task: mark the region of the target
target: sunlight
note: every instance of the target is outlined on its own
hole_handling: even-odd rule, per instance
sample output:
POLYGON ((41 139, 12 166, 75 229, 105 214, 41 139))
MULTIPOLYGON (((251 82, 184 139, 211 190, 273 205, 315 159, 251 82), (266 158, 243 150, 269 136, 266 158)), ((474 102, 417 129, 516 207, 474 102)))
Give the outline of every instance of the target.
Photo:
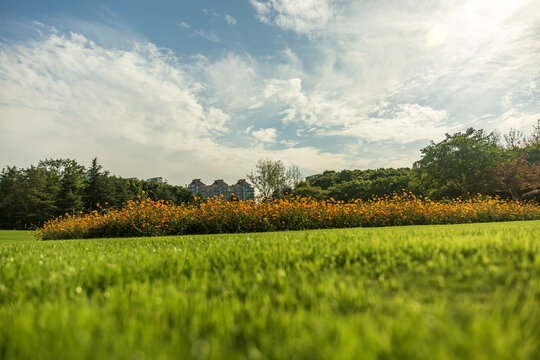
POLYGON ((425 36, 426 45, 432 47, 444 44, 451 38, 468 41, 482 39, 486 37, 492 36, 494 31, 501 28, 507 20, 513 16, 526 5, 531 2, 528 0, 517 0, 513 1, 501 0, 471 0, 448 14, 447 18, 433 24, 425 36))
POLYGON ((441 44, 444 43, 448 36, 448 28, 446 25, 442 24, 435 24, 437 25, 433 26, 426 36, 426 42, 428 46, 436 46, 441 44))

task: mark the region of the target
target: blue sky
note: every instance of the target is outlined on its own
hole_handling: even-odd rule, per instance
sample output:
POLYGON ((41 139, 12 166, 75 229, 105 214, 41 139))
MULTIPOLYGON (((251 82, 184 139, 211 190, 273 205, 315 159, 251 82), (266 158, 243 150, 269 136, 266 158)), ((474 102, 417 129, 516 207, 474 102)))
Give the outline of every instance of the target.
POLYGON ((45 158, 73 158, 86 165, 96 155, 105 168, 120 176, 146 178, 163 175, 172 184, 186 185, 193 177, 208 182, 220 177, 232 183, 252 170, 257 159, 267 157, 300 166, 306 176, 327 169, 411 166, 420 156, 420 148, 451 133, 471 127, 505 131, 513 127, 528 132, 540 117, 540 2, 532 0, 343 1, 339 0, 127 1, 1 1, 0 10, 0 165, 27 166, 45 158))

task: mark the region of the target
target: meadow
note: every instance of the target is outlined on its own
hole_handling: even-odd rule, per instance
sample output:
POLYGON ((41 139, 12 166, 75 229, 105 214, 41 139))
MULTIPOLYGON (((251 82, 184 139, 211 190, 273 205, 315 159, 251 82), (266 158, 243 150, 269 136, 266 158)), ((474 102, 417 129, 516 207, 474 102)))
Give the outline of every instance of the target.
POLYGON ((19 232, 1 232, 0 251, 0 359, 164 359, 175 358, 198 359, 404 359, 540 359, 540 221, 515 221, 494 223, 296 231, 234 234, 43 241, 31 241, 19 232))

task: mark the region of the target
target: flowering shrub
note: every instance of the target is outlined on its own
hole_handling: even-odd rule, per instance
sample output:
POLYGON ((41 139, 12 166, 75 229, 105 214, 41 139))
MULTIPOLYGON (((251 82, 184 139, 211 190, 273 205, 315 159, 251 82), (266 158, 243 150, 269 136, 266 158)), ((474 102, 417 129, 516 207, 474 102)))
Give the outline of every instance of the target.
POLYGON ((46 222, 42 228, 37 230, 36 236, 44 240, 53 239, 153 236, 191 234, 229 233, 334 228, 432 224, 446 224, 540 219, 540 205, 534 203, 509 201, 479 195, 469 200, 456 199, 443 202, 435 202, 425 198, 418 198, 410 193, 383 198, 375 198, 366 202, 359 200, 347 203, 339 201, 317 201, 310 198, 276 199, 257 202, 251 201, 225 201, 221 198, 214 198, 200 204, 192 204, 176 206, 162 201, 154 201, 148 198, 128 202, 122 209, 96 211, 87 214, 67 215, 46 222))

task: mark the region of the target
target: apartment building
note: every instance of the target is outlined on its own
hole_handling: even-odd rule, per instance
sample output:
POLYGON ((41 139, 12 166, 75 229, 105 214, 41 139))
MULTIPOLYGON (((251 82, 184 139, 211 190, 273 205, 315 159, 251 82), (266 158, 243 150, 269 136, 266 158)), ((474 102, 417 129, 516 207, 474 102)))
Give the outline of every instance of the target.
POLYGON ((222 179, 215 180, 211 185, 207 185, 202 182, 201 179, 195 179, 186 187, 196 196, 200 196, 205 198, 210 197, 222 196, 228 198, 232 196, 240 200, 253 200, 255 197, 255 192, 251 184, 250 184, 244 179, 240 179, 233 185, 229 185, 222 179))
POLYGON ((253 200, 255 197, 255 192, 251 184, 250 184, 244 179, 239 179, 236 184, 232 185, 230 188, 232 193, 237 199, 242 200, 253 200))
POLYGON ((207 186, 200 180, 202 179, 194 179, 187 187, 189 191, 193 193, 195 196, 208 197, 207 188, 207 186))
POLYGON ((156 177, 152 178, 146 179, 147 182, 155 182, 159 184, 163 184, 164 182, 162 177, 156 177))

